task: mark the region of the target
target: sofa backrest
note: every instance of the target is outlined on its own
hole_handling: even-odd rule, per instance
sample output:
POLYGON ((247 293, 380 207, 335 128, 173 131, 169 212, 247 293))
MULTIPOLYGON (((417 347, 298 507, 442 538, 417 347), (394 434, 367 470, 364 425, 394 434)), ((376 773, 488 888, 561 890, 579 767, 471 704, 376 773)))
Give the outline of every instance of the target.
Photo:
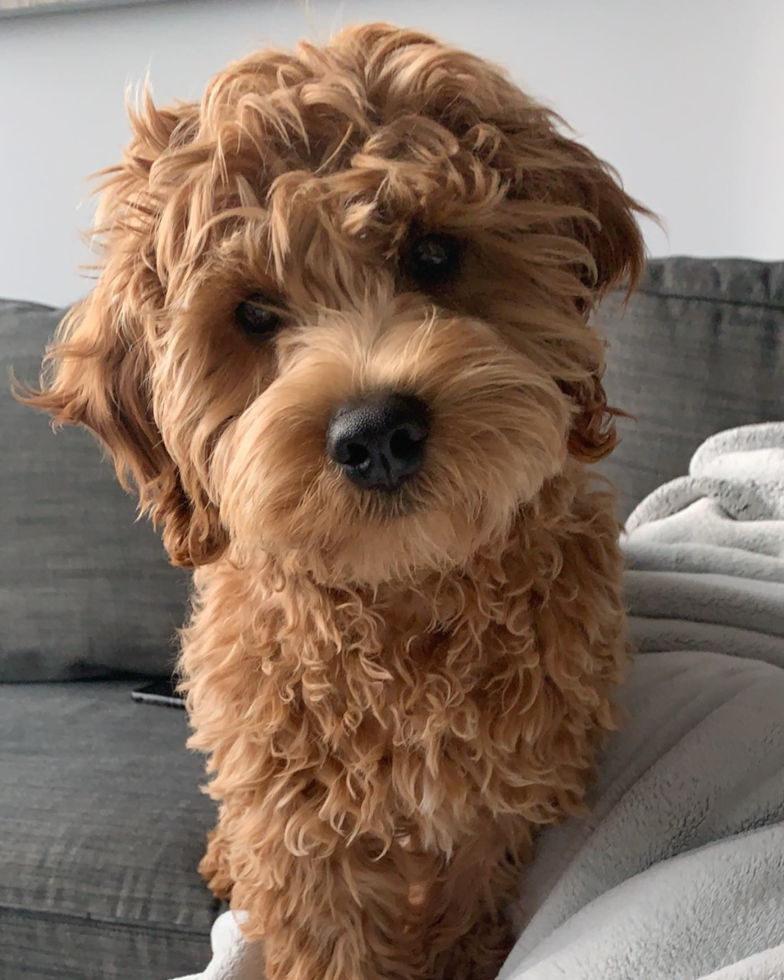
POLYGON ((691 455, 709 434, 739 425, 784 419, 784 262, 769 263, 736 259, 700 259, 677 257, 650 261, 644 280, 626 309, 621 294, 608 297, 596 320, 610 343, 605 385, 610 403, 636 417, 618 420, 621 443, 601 468, 619 488, 621 514, 625 518, 644 497, 662 483, 687 473, 691 455))

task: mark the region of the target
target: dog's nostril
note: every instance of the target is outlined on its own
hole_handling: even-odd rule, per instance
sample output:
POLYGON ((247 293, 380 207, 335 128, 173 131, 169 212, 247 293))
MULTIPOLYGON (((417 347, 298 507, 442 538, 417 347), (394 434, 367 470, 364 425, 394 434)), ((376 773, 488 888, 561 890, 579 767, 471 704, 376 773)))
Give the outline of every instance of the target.
POLYGON ((370 454, 367 448, 357 443, 349 443, 346 447, 345 451, 342 455, 344 458, 339 461, 344 465, 354 467, 361 467, 368 464, 370 459, 370 454))
POLYGON ((424 459, 426 442, 429 432, 429 409, 420 399, 410 395, 394 394, 377 394, 354 406, 345 406, 338 409, 329 423, 327 435, 327 449, 330 456, 352 482, 363 488, 394 490, 407 478, 415 474, 420 469, 424 459))
POLYGON ((410 459, 416 456, 421 451, 424 435, 420 433, 414 432, 407 428, 401 428, 393 434, 389 442, 389 446, 391 451, 394 456, 404 460, 410 459))

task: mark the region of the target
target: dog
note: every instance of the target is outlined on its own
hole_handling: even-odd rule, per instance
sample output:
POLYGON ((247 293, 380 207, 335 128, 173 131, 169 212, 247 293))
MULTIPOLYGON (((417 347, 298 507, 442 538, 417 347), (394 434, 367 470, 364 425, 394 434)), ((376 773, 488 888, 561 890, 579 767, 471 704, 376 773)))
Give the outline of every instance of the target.
POLYGON ((158 108, 147 92, 131 115, 133 137, 120 165, 106 172, 96 224, 105 254, 95 289, 64 319, 39 387, 22 393, 23 401, 95 432, 157 526, 173 563, 194 569, 193 610, 182 637, 180 669, 193 731, 189 744, 204 753, 219 817, 200 868, 214 892, 247 913, 246 937, 263 941, 268 980, 485 980, 495 976, 513 941, 509 913, 538 828, 581 812, 604 737, 617 725, 613 697, 628 658, 620 584, 622 565, 612 491, 589 467, 615 447, 614 415, 603 390, 604 346, 591 317, 606 291, 639 278, 645 253, 636 217, 646 211, 623 190, 612 168, 570 137, 555 114, 522 93, 498 68, 419 32, 376 24, 344 30, 323 47, 303 42, 294 53, 268 49, 231 65, 213 80, 201 102, 158 108))

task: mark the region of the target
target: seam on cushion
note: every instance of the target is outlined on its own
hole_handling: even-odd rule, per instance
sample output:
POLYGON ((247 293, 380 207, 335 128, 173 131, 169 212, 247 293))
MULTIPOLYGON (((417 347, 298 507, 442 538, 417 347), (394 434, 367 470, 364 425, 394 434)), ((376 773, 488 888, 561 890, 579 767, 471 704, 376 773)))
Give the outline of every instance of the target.
POLYGON ((725 297, 711 297, 703 295, 693 295, 658 291, 641 287, 634 292, 637 294, 667 299, 675 299, 693 302, 701 302, 734 307, 740 307, 756 309, 761 309, 784 313, 784 305, 762 302, 729 299, 725 297))
MULTIPOLYGON (((120 932, 137 932, 153 935, 167 934, 176 937, 191 937, 197 939, 209 939, 209 930, 206 934, 187 927, 178 927, 174 925, 166 925, 156 926, 149 923, 143 923, 122 919, 113 919, 89 915, 82 916, 70 913, 63 913, 40 911, 9 906, 0 906, 0 913, 13 915, 19 918, 31 920, 40 919, 48 921, 67 923, 94 925, 102 930, 114 930, 120 932)), ((217 908, 212 919, 213 923, 218 914, 217 908)))

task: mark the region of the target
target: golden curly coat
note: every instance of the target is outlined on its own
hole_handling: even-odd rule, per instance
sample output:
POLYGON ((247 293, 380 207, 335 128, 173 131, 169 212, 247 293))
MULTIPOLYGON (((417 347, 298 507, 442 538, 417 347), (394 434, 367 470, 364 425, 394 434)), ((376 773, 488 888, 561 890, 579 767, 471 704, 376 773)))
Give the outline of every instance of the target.
POLYGON ((197 748, 205 752, 220 817, 201 868, 215 891, 248 912, 246 936, 264 940, 268 980, 481 980, 494 976, 511 942, 506 913, 536 828, 580 811, 603 735, 613 727, 612 694, 626 659, 618 534, 611 492, 593 485, 587 466, 612 450, 616 436, 602 386, 603 344, 587 320, 606 290, 640 273, 644 252, 631 201, 605 164, 565 135, 556 116, 521 93, 497 68, 416 32, 379 24, 344 31, 323 48, 303 42, 295 53, 264 51, 231 65, 213 80, 202 101, 157 109, 148 97, 132 117, 133 139, 120 165, 108 172, 98 219, 106 253, 99 283, 65 320, 41 389, 21 396, 66 423, 82 423, 98 435, 162 532, 173 562, 196 568, 194 606, 180 661, 197 748), (355 486, 325 451, 325 433, 336 407, 371 392, 403 390, 428 404, 432 421, 423 469, 391 494, 355 486), (459 247, 460 263, 447 278, 422 283, 408 261, 413 243, 435 234, 459 247), (275 328, 262 337, 245 330, 236 313, 252 303, 275 328))

